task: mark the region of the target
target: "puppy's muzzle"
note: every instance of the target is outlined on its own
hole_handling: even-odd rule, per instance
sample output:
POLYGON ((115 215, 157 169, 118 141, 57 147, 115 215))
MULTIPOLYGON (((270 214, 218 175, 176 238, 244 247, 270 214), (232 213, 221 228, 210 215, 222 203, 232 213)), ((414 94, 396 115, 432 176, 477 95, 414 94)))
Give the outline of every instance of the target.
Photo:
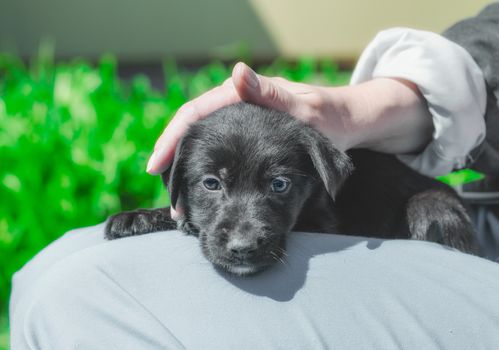
POLYGON ((257 241, 253 239, 246 239, 239 237, 234 238, 230 239, 226 246, 227 252, 235 258, 243 260, 248 258, 254 255, 257 251, 259 245, 257 241))
POLYGON ((218 228, 225 242, 225 255, 234 259, 243 261, 251 258, 258 254, 258 252, 262 245, 267 228, 261 225, 256 225, 246 221, 230 224, 226 219, 218 228))

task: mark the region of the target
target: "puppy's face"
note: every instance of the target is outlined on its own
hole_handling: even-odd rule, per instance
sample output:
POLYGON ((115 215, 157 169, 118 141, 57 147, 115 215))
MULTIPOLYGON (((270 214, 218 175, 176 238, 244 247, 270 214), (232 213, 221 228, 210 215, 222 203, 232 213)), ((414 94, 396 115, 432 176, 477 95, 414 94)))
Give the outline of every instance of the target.
POLYGON ((258 271, 280 259, 285 249, 285 237, 293 226, 305 200, 309 197, 313 184, 313 179, 298 165, 300 160, 307 161, 299 152, 290 157, 282 157, 290 152, 280 145, 264 142, 269 149, 260 148, 256 154, 246 142, 231 140, 231 147, 201 142, 196 144, 195 151, 189 159, 185 178, 187 185, 186 198, 189 210, 188 222, 197 229, 204 254, 213 263, 237 274, 245 274, 258 271))
POLYGON ((284 114, 247 104, 238 104, 220 110, 192 127, 177 147, 176 158, 169 175, 169 184, 173 206, 180 196, 185 210, 185 219, 192 231, 198 234, 204 255, 214 264, 231 272, 242 275, 257 272, 280 260, 285 251, 286 235, 293 227, 306 201, 318 186, 333 194, 348 171, 348 159, 330 146, 329 142, 316 132, 284 114), (321 172, 327 175, 324 179, 321 172))

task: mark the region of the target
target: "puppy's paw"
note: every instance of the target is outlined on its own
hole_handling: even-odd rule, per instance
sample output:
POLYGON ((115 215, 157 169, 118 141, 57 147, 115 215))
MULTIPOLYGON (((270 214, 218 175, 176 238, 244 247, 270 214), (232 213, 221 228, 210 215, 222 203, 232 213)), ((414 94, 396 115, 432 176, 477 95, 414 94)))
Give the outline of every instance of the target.
POLYGON ((407 214, 408 221, 411 234, 411 238, 430 241, 446 245, 466 253, 480 255, 480 249, 476 237, 475 231, 468 212, 455 194, 449 191, 433 190, 428 190, 412 197, 408 203, 407 214))
POLYGON ((169 217, 169 209, 162 208, 160 209, 141 209, 133 211, 119 213, 110 217, 106 223, 105 232, 105 238, 109 240, 138 235, 159 231, 172 229, 176 229, 176 223, 169 217))
POLYGON ((147 223, 146 219, 143 214, 136 212, 124 212, 111 216, 108 220, 105 229, 105 239, 111 240, 125 237, 147 233, 147 223))

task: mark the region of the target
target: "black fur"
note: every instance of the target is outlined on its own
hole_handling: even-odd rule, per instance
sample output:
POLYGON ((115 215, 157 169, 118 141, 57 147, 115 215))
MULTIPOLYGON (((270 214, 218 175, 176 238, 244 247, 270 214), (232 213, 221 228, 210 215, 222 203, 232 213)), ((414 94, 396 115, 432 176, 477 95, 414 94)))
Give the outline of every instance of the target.
POLYGON ((106 228, 106 238, 111 239, 169 229, 176 227, 199 238, 204 255, 214 264, 234 273, 247 274, 261 270, 282 258, 285 253, 286 234, 292 230, 341 233, 386 238, 408 238, 433 241, 470 253, 478 252, 469 215, 454 191, 446 185, 417 173, 398 161, 395 156, 364 150, 352 150, 346 154, 336 149, 330 141, 314 129, 284 113, 245 103, 240 103, 221 109, 191 126, 177 147, 173 165, 162 177, 169 190, 173 207, 180 198, 185 210, 185 219, 176 224, 169 218, 169 209, 141 210, 118 214, 109 219, 106 228), (271 191, 272 178, 288 179, 292 185, 283 194, 271 191), (209 190, 202 184, 207 176, 221 180, 221 190, 209 190))

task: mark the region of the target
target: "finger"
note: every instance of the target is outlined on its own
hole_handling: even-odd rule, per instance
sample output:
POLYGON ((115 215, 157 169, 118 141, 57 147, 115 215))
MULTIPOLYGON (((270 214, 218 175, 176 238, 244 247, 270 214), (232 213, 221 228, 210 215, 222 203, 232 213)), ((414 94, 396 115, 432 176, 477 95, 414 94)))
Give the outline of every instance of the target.
POLYGON ((181 203, 177 203, 176 208, 170 207, 170 212, 171 218, 176 221, 177 221, 183 218, 185 214, 184 211, 183 207, 179 204, 181 203))
POLYGON ((189 126, 196 121, 205 117, 216 110, 224 106, 238 102, 241 100, 234 87, 230 82, 228 82, 211 90, 182 106, 168 125, 159 138, 155 145, 153 153, 149 160, 147 167, 147 172, 151 174, 157 174, 161 173, 167 169, 173 158, 176 145, 189 126))
POLYGON ((232 77, 227 78, 223 83, 222 86, 230 86, 234 87, 233 82, 233 81, 232 77))
POLYGON ((295 101, 295 97, 280 84, 276 84, 274 79, 256 74, 253 70, 240 61, 234 68, 232 76, 234 87, 242 100, 282 111, 289 112, 294 109, 295 101))
POLYGON ((150 158, 147 164, 147 172, 152 175, 161 173, 166 170, 173 159, 175 151, 176 145, 187 128, 189 124, 190 124, 198 119, 197 113, 192 105, 184 105, 179 110, 173 119, 172 119, 155 144, 153 153, 150 158))

